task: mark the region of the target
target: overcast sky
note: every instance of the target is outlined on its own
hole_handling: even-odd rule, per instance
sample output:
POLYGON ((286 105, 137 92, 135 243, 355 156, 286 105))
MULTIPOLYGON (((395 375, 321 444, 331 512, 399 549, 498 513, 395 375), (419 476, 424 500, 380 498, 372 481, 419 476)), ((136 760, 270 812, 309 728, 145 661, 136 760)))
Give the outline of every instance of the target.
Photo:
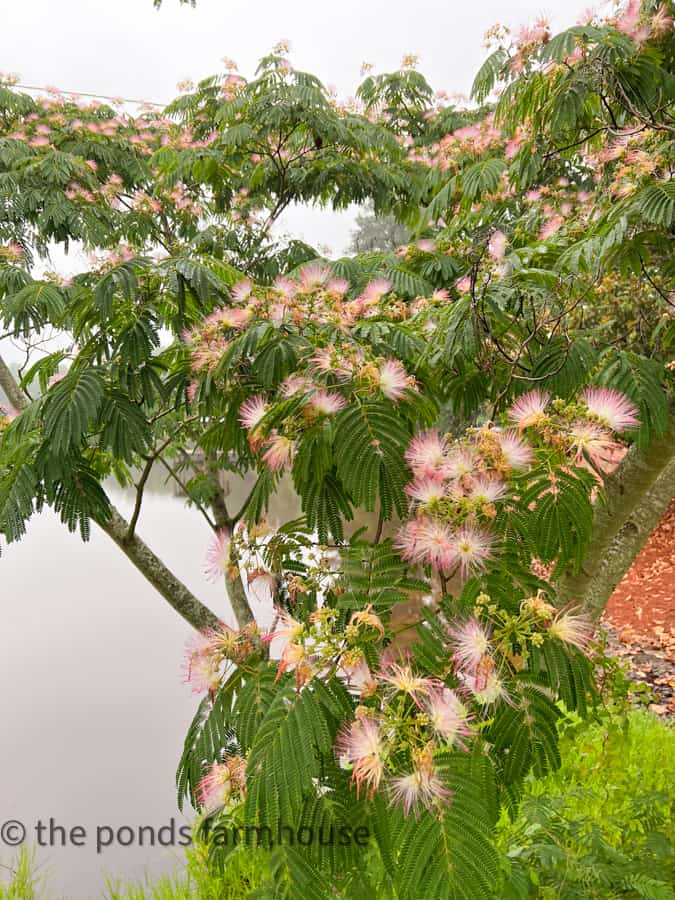
MULTIPOLYGON (((468 94, 474 75, 486 55, 482 35, 497 20, 514 28, 544 13, 555 30, 574 24, 589 0, 549 0, 544 6, 537 0, 462 0, 333 0, 198 0, 196 9, 168 0, 158 12, 148 0, 0 0, 0 71, 17 73, 24 84, 167 103, 175 94, 176 83, 185 79, 196 80, 221 70, 223 56, 235 59, 243 75, 252 76, 257 62, 280 38, 291 41, 291 61, 296 68, 313 72, 345 98, 354 93, 363 61, 371 62, 379 71, 395 69, 406 52, 420 56, 420 67, 435 88, 468 94)), ((283 227, 314 246, 325 245, 337 256, 345 249, 353 223, 353 212, 335 213, 295 209, 285 213, 283 227)), ((58 253, 53 261, 65 275, 79 267, 75 256, 65 261, 58 253)))

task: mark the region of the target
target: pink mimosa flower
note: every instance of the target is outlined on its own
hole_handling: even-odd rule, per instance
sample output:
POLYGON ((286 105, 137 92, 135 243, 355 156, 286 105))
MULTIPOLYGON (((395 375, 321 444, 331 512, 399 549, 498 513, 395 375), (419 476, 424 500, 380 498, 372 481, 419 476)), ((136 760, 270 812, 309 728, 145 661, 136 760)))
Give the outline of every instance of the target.
POLYGON ((456 448, 451 451, 447 458, 445 466, 445 474, 449 477, 455 479, 459 479, 472 473, 476 466, 476 460, 472 451, 468 448, 456 448))
POLYGON ((471 279, 469 275, 465 275, 456 282, 455 286, 459 293, 469 293, 471 289, 471 279))
POLYGON ((207 550, 204 573, 208 580, 215 582, 223 578, 226 571, 230 563, 230 540, 223 531, 219 531, 214 537, 207 550))
POLYGON ((405 493, 413 499, 418 501, 423 504, 427 504, 444 498, 446 494, 446 489, 442 481, 432 478, 427 477, 425 478, 418 478, 406 486, 405 493))
POLYGON ((254 395, 242 403, 239 414, 239 420, 243 428, 247 430, 255 429, 267 412, 268 406, 263 395, 254 395))
POLYGON ((491 705, 501 699, 508 703, 511 702, 504 683, 495 671, 491 671, 486 674, 479 671, 474 674, 460 671, 458 676, 464 687, 470 691, 476 701, 481 705, 486 706, 491 705))
POLYGON ((193 692, 198 694, 207 692, 212 693, 217 690, 221 682, 221 661, 218 654, 214 652, 212 642, 209 636, 205 634, 199 634, 186 645, 185 659, 183 664, 184 682, 190 685, 193 692))
POLYGON ((272 434, 267 442, 267 448, 262 458, 272 471, 277 472, 282 471, 291 465, 295 447, 294 442, 285 436, 277 434, 272 434))
POLYGON ((447 805, 452 795, 450 791, 436 774, 431 753, 424 751, 416 757, 413 772, 407 775, 394 777, 390 787, 392 803, 400 803, 403 807, 404 815, 408 815, 411 809, 416 816, 420 806, 425 806, 431 813, 440 804, 447 805))
POLYGON ((289 398, 299 393, 306 393, 312 389, 312 383, 310 379, 304 376, 290 375, 280 384, 279 391, 282 397, 289 398))
POLYGON ((457 553, 455 543, 455 535, 447 524, 433 520, 428 520, 420 527, 416 536, 415 547, 415 555, 411 561, 422 561, 428 563, 437 570, 448 571, 457 561, 457 553))
POLYGON ((491 237, 488 243, 488 254, 496 261, 500 261, 504 258, 507 241, 506 235, 501 231, 496 231, 491 237))
POLYGON ((391 282, 385 279, 377 279, 368 283, 365 289, 362 293, 362 298, 366 301, 372 303, 378 302, 390 291, 392 286, 391 282))
POLYGON ((550 394, 546 392, 541 392, 537 390, 533 390, 521 396, 513 403, 508 412, 508 417, 518 425, 520 429, 539 424, 546 416, 545 410, 550 398, 550 394))
POLYGON ((532 462, 534 456, 532 448, 521 439, 516 430, 510 430, 506 432, 497 432, 497 436, 503 456, 506 461, 511 468, 518 470, 526 469, 532 462))
POLYGON ((370 798, 378 788, 384 773, 385 743, 377 722, 372 719, 364 717, 354 721, 340 734, 337 744, 337 751, 339 756, 347 760, 353 767, 352 780, 356 783, 358 796, 363 786, 367 787, 370 798))
POLYGON ((494 541, 492 537, 487 531, 469 523, 465 523, 455 533, 452 543, 452 554, 453 560, 459 563, 460 572, 464 578, 471 573, 484 570, 485 564, 492 556, 492 548, 494 541))
POLYGON ((228 803, 233 796, 237 798, 245 793, 246 785, 246 760, 239 756, 232 756, 221 764, 214 763, 211 767, 208 774, 201 779, 197 788, 199 804, 209 812, 224 806, 228 803))
POLYGON ((449 630, 450 636, 456 648, 452 658, 464 672, 475 673, 486 656, 490 655, 491 648, 488 631, 474 615, 467 620, 453 625, 449 630))
POLYGON ((431 727, 437 735, 449 745, 456 744, 466 750, 466 745, 461 738, 472 736, 473 732, 470 723, 470 716, 455 692, 443 686, 439 689, 430 692, 424 702, 424 707, 429 717, 431 727))
POLYGON ((405 391, 414 385, 414 379, 407 375, 406 371, 401 362, 397 360, 390 359, 381 364, 379 371, 379 386, 385 397, 395 403, 405 395, 405 391))
POLYGON ((406 461, 415 474, 420 477, 432 477, 442 472, 446 459, 444 449, 444 442, 438 433, 433 431, 426 431, 416 436, 409 445, 405 455, 406 461))
POLYGON ((326 284, 325 289, 327 292, 341 296, 345 294, 349 291, 350 285, 349 280, 333 278, 326 284))
POLYGON ((591 387, 584 392, 583 399, 591 413, 598 417, 611 429, 618 432, 639 426, 638 409, 624 394, 614 389, 591 387))
POLYGON ((276 608, 277 623, 274 630, 263 637, 263 642, 269 642, 278 638, 283 638, 289 641, 296 641, 304 634, 305 626, 297 620, 286 610, 282 608, 276 608))
POLYGON ((554 637, 579 649, 583 654, 588 654, 594 631, 592 623, 588 617, 582 614, 576 614, 571 610, 557 613, 549 628, 549 634, 554 637))
POLYGON ((426 696, 434 687, 434 682, 428 678, 416 675, 409 665, 392 664, 386 670, 379 673, 378 676, 379 680, 393 686, 396 692, 406 693, 418 703, 421 697, 426 696))
POLYGON ((420 250, 427 253, 434 253, 436 249, 436 245, 434 240, 428 239, 421 239, 416 242, 416 247, 420 250))
POLYGON ((326 282, 330 275, 330 269, 326 266, 319 264, 311 264, 302 268, 299 273, 301 286, 306 290, 312 289, 318 287, 326 282))
POLYGON ((583 462, 584 457, 588 457, 593 464, 602 471, 608 472, 617 466, 617 452, 623 449, 622 445, 612 439, 611 434, 600 426, 589 422, 575 422, 570 430, 571 448, 576 451, 578 463, 583 462))
POLYGON ((474 480, 470 490, 469 495, 472 499, 485 503, 493 503, 503 498, 507 492, 507 487, 499 478, 487 476, 479 476, 474 480))
POLYGON ((252 284, 250 280, 246 279, 236 283, 231 290, 231 297, 237 302, 243 302, 251 296, 252 290, 252 284))
POLYGON ((347 402, 345 398, 338 394, 322 390, 316 392, 310 399, 309 404, 316 411, 325 415, 331 415, 336 413, 345 408, 347 402))

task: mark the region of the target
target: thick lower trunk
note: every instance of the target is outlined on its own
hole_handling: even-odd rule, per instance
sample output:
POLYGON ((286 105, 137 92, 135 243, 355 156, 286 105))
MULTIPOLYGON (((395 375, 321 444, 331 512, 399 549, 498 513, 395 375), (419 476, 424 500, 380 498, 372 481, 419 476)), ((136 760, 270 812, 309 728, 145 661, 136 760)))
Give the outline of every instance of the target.
POLYGON ((594 618, 599 618, 616 587, 626 573, 650 534, 656 526, 675 494, 675 423, 664 438, 655 442, 643 453, 631 450, 619 468, 606 481, 606 503, 598 505, 594 518, 594 539, 579 575, 566 575, 558 584, 559 601, 579 604, 594 618))

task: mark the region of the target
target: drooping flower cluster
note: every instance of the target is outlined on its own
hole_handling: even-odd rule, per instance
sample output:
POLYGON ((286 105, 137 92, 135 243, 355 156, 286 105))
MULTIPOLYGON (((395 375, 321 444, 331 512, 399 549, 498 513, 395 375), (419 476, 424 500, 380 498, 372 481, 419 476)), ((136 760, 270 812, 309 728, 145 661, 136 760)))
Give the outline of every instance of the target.
MULTIPOLYGON (((303 430, 342 411, 354 395, 382 398, 396 404, 418 390, 416 379, 399 359, 377 354, 369 342, 355 338, 351 331, 365 319, 385 315, 389 320, 416 315, 423 307, 422 299, 412 310, 392 296, 390 281, 374 279, 355 297, 349 298, 350 282, 331 277, 328 267, 313 264, 303 268, 296 279, 280 278, 269 288, 255 286, 248 280, 237 283, 231 291, 231 304, 212 313, 202 324, 183 336, 190 349, 192 368, 199 379, 208 373, 232 387, 237 383, 238 371, 230 365, 221 375, 217 367, 239 335, 248 327, 265 322, 270 323, 282 335, 302 333, 307 338, 305 355, 299 359, 295 368, 272 392, 253 394, 240 403, 238 419, 247 436, 250 448, 272 472, 281 472, 289 468, 294 458, 297 442, 303 430), (266 414, 290 398, 303 399, 280 424, 266 425, 266 414)), ((446 302, 447 295, 441 292, 430 303, 446 302)))
POLYGON ((406 815, 425 807, 431 811, 451 802, 452 796, 439 767, 439 759, 452 748, 467 750, 479 732, 480 721, 492 715, 496 704, 518 705, 518 683, 512 677, 531 667, 532 654, 547 641, 560 641, 588 655, 593 631, 590 621, 572 610, 558 611, 540 594, 523 600, 517 613, 511 615, 492 602, 488 595, 480 594, 470 616, 446 622, 447 672, 444 681, 419 674, 408 657, 394 662, 387 648, 381 656, 381 670, 369 674, 370 686, 356 710, 355 719, 343 728, 336 743, 336 754, 342 765, 350 769, 357 794, 384 791, 392 803, 401 804, 406 815))
POLYGON ((513 479, 533 465, 537 454, 558 454, 558 464, 569 462, 580 467, 590 468, 598 478, 616 466, 626 449, 615 434, 639 425, 637 407, 617 390, 600 387, 588 387, 577 402, 552 401, 548 393, 535 390, 520 396, 508 410, 506 428, 486 426, 469 433, 468 437, 453 442, 435 432, 422 433, 412 441, 405 456, 414 478, 405 489, 412 501, 412 516, 398 533, 396 544, 405 560, 429 566, 446 577, 456 575, 463 579, 483 571, 496 551, 497 539, 491 527, 499 504, 509 501, 513 479))

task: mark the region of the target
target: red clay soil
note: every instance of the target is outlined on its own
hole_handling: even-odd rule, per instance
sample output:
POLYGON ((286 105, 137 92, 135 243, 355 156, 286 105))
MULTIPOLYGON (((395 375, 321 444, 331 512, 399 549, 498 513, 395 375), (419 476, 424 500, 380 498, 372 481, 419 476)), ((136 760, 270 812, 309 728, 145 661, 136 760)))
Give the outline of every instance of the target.
POLYGON ((675 714, 675 501, 673 501, 609 601, 602 618, 602 624, 608 629, 610 637, 610 650, 628 661, 632 677, 648 686, 656 695, 650 705, 653 710, 662 715, 675 714))

